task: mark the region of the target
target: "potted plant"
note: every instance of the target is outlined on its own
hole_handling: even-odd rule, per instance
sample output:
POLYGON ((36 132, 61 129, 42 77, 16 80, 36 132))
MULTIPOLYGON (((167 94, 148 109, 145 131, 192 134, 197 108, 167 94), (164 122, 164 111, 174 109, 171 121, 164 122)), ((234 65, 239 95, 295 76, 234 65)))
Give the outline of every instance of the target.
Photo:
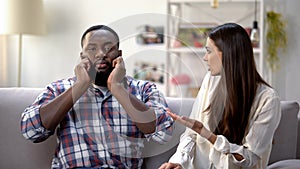
POLYGON ((272 71, 278 70, 279 66, 279 61, 278 52, 280 48, 284 53, 287 46, 287 35, 285 30, 286 26, 286 22, 283 21, 281 13, 277 13, 273 11, 269 11, 268 13, 267 11, 267 31, 266 35, 267 51, 268 55, 267 57, 267 61, 272 71))

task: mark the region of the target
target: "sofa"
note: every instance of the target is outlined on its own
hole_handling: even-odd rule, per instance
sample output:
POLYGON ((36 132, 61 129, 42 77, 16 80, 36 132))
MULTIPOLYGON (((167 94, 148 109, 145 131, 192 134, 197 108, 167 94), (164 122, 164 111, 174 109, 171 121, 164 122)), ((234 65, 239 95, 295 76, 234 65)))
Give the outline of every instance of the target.
MULTIPOLYGON (((18 168, 27 169, 49 169, 56 144, 56 140, 55 136, 50 137, 49 139, 41 143, 33 143, 27 140, 21 135, 20 128, 20 119, 22 111, 30 104, 32 103, 37 96, 42 90, 41 88, 0 88, 0 128, 1 132, 0 147, 0 168, 2 169, 10 168, 14 169, 18 168)), ((298 114, 299 110, 299 104, 294 101, 281 101, 282 117, 278 128, 275 132, 273 146, 269 162, 268 169, 287 168, 300 168, 300 142, 297 138, 298 134, 300 137, 300 118, 298 114)), ((143 169, 154 169, 159 167, 162 163, 166 162, 175 151, 181 134, 186 129, 181 125, 175 123, 175 131, 172 140, 166 144, 162 145, 151 141, 146 142, 144 152, 143 150, 144 160, 143 169)), ((178 114, 188 116, 191 111, 194 100, 193 98, 177 98, 167 97, 167 102, 172 111, 178 114)))

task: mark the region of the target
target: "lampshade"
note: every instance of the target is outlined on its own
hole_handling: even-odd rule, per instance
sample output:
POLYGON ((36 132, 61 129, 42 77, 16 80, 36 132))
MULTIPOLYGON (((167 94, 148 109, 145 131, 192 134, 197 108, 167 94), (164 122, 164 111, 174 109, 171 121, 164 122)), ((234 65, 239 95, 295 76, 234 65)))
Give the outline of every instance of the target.
POLYGON ((18 69, 17 83, 19 88, 21 85, 22 63, 22 35, 25 34, 40 35, 46 33, 46 27, 44 18, 43 7, 43 0, 0 0, 0 34, 11 35, 16 34, 19 36, 18 69))
POLYGON ((0 0, 0 34, 29 34, 40 35, 46 33, 46 29, 44 16, 43 9, 43 1, 41 0, 0 0))

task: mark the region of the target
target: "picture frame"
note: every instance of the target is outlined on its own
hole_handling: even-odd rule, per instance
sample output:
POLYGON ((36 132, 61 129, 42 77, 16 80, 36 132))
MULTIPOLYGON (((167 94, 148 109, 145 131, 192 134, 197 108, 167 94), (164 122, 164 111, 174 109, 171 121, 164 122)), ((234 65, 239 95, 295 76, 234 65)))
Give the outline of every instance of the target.
POLYGON ((138 34, 136 37, 136 41, 137 43, 142 45, 155 44, 160 44, 164 43, 164 27, 162 26, 156 26, 146 25, 142 25, 137 28, 139 33, 138 34))
POLYGON ((174 45, 174 47, 194 47, 201 48, 205 46, 207 37, 209 32, 218 24, 214 23, 182 23, 180 25, 179 24, 178 33, 176 41, 174 45))
POLYGON ((159 84, 163 84, 164 82, 164 63, 160 63, 145 61, 137 60, 134 65, 133 76, 136 79, 151 81, 159 84))

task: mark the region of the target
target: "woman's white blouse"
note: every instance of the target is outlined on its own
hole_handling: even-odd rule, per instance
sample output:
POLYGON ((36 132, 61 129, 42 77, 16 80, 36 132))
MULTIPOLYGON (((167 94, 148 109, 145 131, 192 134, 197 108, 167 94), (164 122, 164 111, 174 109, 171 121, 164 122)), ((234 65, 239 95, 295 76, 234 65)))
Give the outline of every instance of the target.
MULTIPOLYGON (((267 165, 272 147, 272 141, 275 130, 279 123, 281 117, 280 106, 280 100, 278 94, 271 88, 265 85, 259 85, 251 110, 249 125, 246 135, 243 141, 243 145, 238 145, 231 143, 222 135, 217 135, 217 141, 213 144, 190 129, 187 128, 185 132, 181 136, 179 145, 175 154, 170 158, 169 162, 176 163, 180 163, 185 169, 207 169, 211 168, 222 169, 248 168, 257 169, 265 169, 267 165), (243 160, 239 161, 235 159, 232 153, 237 153, 243 156, 243 160)), ((208 124, 208 119, 211 114, 201 113, 208 105, 215 89, 220 80, 220 76, 212 76, 208 73, 205 77, 199 91, 191 113, 190 118, 196 119, 202 122, 205 127, 209 129, 208 124)))

